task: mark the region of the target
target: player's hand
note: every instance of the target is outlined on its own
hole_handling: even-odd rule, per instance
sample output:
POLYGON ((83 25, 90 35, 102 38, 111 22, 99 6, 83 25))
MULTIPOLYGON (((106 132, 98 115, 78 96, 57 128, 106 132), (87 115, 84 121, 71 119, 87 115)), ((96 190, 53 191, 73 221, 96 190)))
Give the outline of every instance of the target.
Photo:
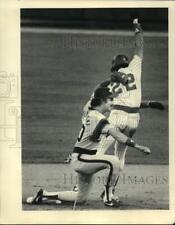
POLYGON ((135 30, 136 33, 141 32, 142 32, 142 28, 140 23, 138 22, 138 18, 135 18, 133 21, 133 23, 135 30))
POLYGON ((152 108, 160 110, 164 110, 165 108, 163 104, 157 101, 149 101, 148 104, 149 108, 152 108))
POLYGON ((151 154, 151 151, 149 147, 143 146, 136 144, 135 148, 136 146, 136 150, 137 149, 142 152, 148 155, 149 154, 151 154))

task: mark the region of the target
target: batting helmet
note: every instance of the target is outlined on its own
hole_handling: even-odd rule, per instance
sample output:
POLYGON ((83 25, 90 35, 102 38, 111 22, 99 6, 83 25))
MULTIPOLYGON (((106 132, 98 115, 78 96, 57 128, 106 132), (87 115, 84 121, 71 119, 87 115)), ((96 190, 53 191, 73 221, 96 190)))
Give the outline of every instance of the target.
POLYGON ((104 100, 106 100, 108 98, 113 97, 112 91, 111 93, 109 89, 110 88, 104 87, 98 87, 94 92, 94 98, 98 98, 104 100))
POLYGON ((127 56, 123 55, 117 55, 116 57, 115 55, 112 61, 112 63, 111 72, 112 72, 116 71, 121 68, 127 67, 129 63, 128 58, 127 56))

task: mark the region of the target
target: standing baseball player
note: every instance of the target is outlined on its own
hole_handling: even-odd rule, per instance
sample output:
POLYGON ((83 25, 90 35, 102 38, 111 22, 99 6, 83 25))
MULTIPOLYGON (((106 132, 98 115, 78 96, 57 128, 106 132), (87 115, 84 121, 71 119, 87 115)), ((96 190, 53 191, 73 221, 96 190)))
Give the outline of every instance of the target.
MULTIPOLYGON (((139 110, 141 103, 141 75, 142 71, 143 51, 143 32, 141 26, 138 22, 138 19, 134 19, 133 23, 135 31, 135 45, 134 54, 132 59, 129 63, 127 56, 123 55, 118 55, 113 58, 111 72, 114 72, 112 78, 113 82, 110 82, 107 86, 112 92, 114 96, 114 105, 112 110, 108 119, 111 124, 117 129, 118 129, 128 136, 132 137, 136 130, 138 126, 140 118, 139 110), (115 71, 120 72, 115 74, 115 71), (121 76, 118 75, 121 73, 121 76)), ((125 161, 125 155, 127 150, 127 146, 123 143, 116 141, 115 144, 115 154, 120 162, 119 169, 123 170, 124 165, 125 161)), ((112 136, 107 137, 103 136, 100 143, 98 147, 98 153, 100 154, 105 153, 108 148, 115 142, 112 136)))
MULTIPOLYGON (((130 136, 134 134, 138 126, 140 117, 139 112, 139 108, 153 108, 163 110, 164 106, 160 102, 154 101, 141 101, 141 78, 143 55, 143 32, 141 26, 138 22, 138 19, 134 19, 133 23, 135 30, 135 47, 134 54, 132 59, 129 64, 128 58, 124 55, 118 55, 113 58, 111 71, 112 73, 111 78, 101 83, 98 87, 108 87, 114 95, 114 105, 108 118, 111 124, 112 124, 121 131, 125 133, 130 136)), ((115 149, 115 153, 119 158, 121 162, 121 169, 123 168, 124 162, 127 146, 116 142, 115 149)), ((98 153, 105 153, 114 142, 114 139, 111 137, 106 138, 104 135, 98 148, 98 153)), ((89 103, 88 101, 83 110, 84 111, 82 119, 88 111, 89 103)))
MULTIPOLYGON (((143 51, 143 32, 141 26, 138 22, 138 19, 134 19, 133 23, 135 31, 135 45, 134 54, 132 59, 129 63, 127 56, 123 55, 118 55, 113 58, 111 70, 112 74, 109 80, 103 82, 97 87, 107 87, 113 94, 114 98, 113 107, 108 117, 108 121, 112 124, 114 128, 119 130, 127 136, 132 137, 136 130, 138 126, 140 118, 139 111, 140 108, 154 108, 162 110, 165 108, 161 103, 154 101, 141 101, 141 75, 142 71, 143 51)), ((119 161, 119 170, 122 171, 124 167, 125 161, 125 157, 128 146, 124 143, 120 142, 116 140, 111 136, 106 137, 105 134, 101 139, 97 149, 97 154, 105 154, 110 147, 114 147, 114 151, 116 156, 119 161)), ((82 119, 88 111, 88 102, 84 108, 84 113, 82 119)), ((119 175, 116 180, 115 184, 116 186, 118 181, 119 175)), ((102 196, 105 194, 103 192, 102 196)))
POLYGON ((102 134, 106 136, 112 136, 116 140, 124 144, 135 148, 147 154, 151 153, 148 147, 141 146, 137 144, 130 138, 123 134, 116 128, 114 129, 113 127, 106 118, 103 114, 108 111, 110 111, 113 104, 113 96, 109 89, 105 87, 100 87, 95 90, 94 96, 91 100, 90 104, 90 108, 86 116, 83 121, 82 128, 80 132, 72 154, 71 167, 77 172, 78 182, 78 191, 49 192, 45 190, 41 189, 35 196, 27 198, 27 203, 34 204, 40 203, 44 201, 54 200, 62 202, 62 201, 78 203, 82 204, 87 200, 87 196, 91 186, 92 182, 93 175, 99 171, 104 169, 108 169, 109 171, 104 189, 104 194, 103 199, 105 206, 114 207, 119 203, 114 199, 113 194, 114 184, 115 180, 118 175, 119 166, 120 166, 118 158, 113 155, 106 155, 98 153, 98 147, 102 134))
MULTIPOLYGON (((141 75, 142 71, 143 51, 143 46, 144 42, 143 37, 143 32, 141 26, 138 22, 138 19, 134 19, 133 21, 135 37, 135 47, 133 57, 129 63, 128 57, 124 55, 118 55, 113 58, 111 71, 113 74, 111 77, 112 82, 106 85, 112 92, 114 96, 114 105, 112 109, 108 119, 110 123, 117 129, 118 129, 123 133, 130 137, 132 137, 138 127, 140 118, 139 109, 141 105, 141 75)), ((107 137, 103 136, 97 150, 99 154, 104 154, 111 146, 114 147, 114 153, 119 161, 119 172, 123 170, 125 162, 125 157, 128 146, 124 143, 119 142, 115 140, 112 136, 107 137)), ((118 184, 119 174, 115 182, 114 186, 118 184)), ((101 86, 105 86, 104 82, 101 86)), ((104 191, 101 195, 104 196, 104 191)))
MULTIPOLYGON (((134 55, 130 63, 128 62, 128 58, 124 55, 115 56, 112 62, 112 66, 111 70, 112 74, 109 79, 101 83, 98 87, 108 87, 112 92, 114 96, 114 105, 111 112, 105 112, 109 116, 108 119, 113 126, 117 129, 124 133, 128 136, 132 137, 136 130, 138 126, 140 117, 139 112, 139 108, 150 108, 162 110, 165 108, 160 102, 154 101, 141 101, 141 74, 142 70, 143 50, 143 33, 140 25, 136 18, 133 22, 135 30, 135 48, 134 55)), ((119 162, 119 170, 122 171, 124 167, 126 151, 128 146, 124 143, 117 141, 111 136, 103 136, 98 146, 97 154, 102 154, 106 153, 109 148, 115 144, 115 154, 119 162)), ((89 111, 90 101, 85 105, 83 112, 82 121, 86 118, 88 111, 89 111)), ((115 182, 116 187, 119 177, 118 175, 115 182)), ((71 161, 71 157, 65 160, 69 162, 71 161)), ((101 195, 104 196, 104 191, 101 195)), ((117 196, 116 199, 120 199, 117 196)), ((93 99, 94 94, 92 94, 93 99)))

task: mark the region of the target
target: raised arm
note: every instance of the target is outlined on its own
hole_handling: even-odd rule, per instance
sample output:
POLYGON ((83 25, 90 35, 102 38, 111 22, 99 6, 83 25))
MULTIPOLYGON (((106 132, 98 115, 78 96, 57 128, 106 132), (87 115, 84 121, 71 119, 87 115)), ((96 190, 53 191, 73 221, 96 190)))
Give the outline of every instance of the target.
POLYGON ((142 60, 143 58, 143 50, 144 42, 143 35, 143 31, 141 27, 141 25, 138 21, 138 19, 134 19, 133 22, 134 27, 135 31, 135 46, 134 55, 136 55, 140 57, 142 60))

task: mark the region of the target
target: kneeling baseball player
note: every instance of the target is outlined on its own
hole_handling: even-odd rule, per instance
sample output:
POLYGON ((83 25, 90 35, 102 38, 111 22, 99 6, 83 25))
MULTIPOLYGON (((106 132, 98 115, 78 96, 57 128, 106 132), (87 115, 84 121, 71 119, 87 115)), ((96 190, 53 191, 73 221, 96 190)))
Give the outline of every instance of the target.
POLYGON ((108 169, 109 171, 104 188, 103 203, 104 201, 105 206, 113 207, 118 206, 118 198, 115 198, 114 195, 115 181, 118 175, 120 165, 119 160, 116 156, 112 155, 102 154, 98 154, 97 150, 102 134, 108 136, 112 136, 116 140, 127 145, 136 149, 146 154, 150 154, 150 148, 136 144, 133 139, 129 138, 111 125, 104 115, 104 113, 110 111, 113 105, 113 95, 108 88, 104 87, 100 87, 95 90, 94 95, 90 102, 90 108, 87 114, 83 120, 82 128, 80 131, 79 136, 75 144, 74 149, 72 155, 71 165, 77 174, 77 187, 78 187, 77 191, 74 190, 70 191, 48 192, 48 191, 41 189, 34 196, 27 198, 27 203, 34 204, 38 204, 44 201, 48 201, 52 200, 59 201, 59 203, 66 202, 73 202, 75 207, 76 203, 82 204, 85 203, 89 192, 91 187, 93 175, 101 170, 108 169))

